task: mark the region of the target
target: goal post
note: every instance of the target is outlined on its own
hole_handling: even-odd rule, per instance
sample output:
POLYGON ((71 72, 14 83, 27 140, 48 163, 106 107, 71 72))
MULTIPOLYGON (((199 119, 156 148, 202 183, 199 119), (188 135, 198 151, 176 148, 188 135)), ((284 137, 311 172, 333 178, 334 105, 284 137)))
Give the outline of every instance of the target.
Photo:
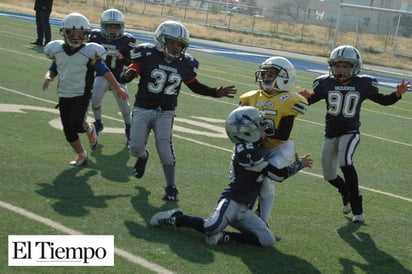
MULTIPOLYGON (((400 24, 402 15, 412 15, 412 12, 406 10, 406 1, 402 6, 405 10, 400 9, 400 10, 375 7, 344 3, 340 3, 337 15, 335 31, 332 45, 332 49, 336 47, 338 43, 338 37, 341 33, 341 26, 344 21, 354 33, 356 31, 356 40, 354 43, 358 47, 362 46, 378 52, 396 51, 397 41, 398 40, 400 24), (378 36, 376 40, 381 42, 383 44, 372 44, 373 39, 367 38, 367 42, 361 44, 360 40, 361 36, 362 28, 369 28, 365 33, 373 33, 378 36), (391 50, 387 50, 390 46, 391 50)), ((409 26, 410 30, 408 30, 412 37, 412 27, 409 26)))

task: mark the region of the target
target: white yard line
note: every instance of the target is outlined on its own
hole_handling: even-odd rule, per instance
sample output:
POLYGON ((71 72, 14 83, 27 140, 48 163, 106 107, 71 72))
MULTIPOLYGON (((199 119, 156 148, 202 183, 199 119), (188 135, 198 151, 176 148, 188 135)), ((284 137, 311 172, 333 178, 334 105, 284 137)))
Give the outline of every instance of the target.
MULTIPOLYGON (((0 207, 1 207, 15 213, 27 218, 38 222, 64 233, 71 235, 83 235, 83 233, 65 226, 50 219, 41 216, 6 202, 0 201, 0 207)), ((151 262, 150 262, 139 256, 137 256, 126 251, 115 247, 114 251, 116 255, 120 256, 130 262, 148 269, 155 272, 164 274, 169 273, 174 273, 169 270, 151 262)))
MULTIPOLYGON (((25 217, 43 224, 64 233, 72 235, 80 235, 84 233, 74 230, 50 219, 41 216, 21 208, 0 200, 0 207, 25 217)), ((134 264, 139 265, 152 271, 159 273, 174 273, 163 267, 153 263, 139 256, 130 253, 124 250, 115 247, 115 254, 134 264)), ((232 152, 231 150, 194 139, 174 134, 174 137, 195 143, 201 145, 213 148, 230 153, 232 152)), ((6 91, 37 100, 55 105, 58 103, 48 100, 21 92, 4 87, 0 87, 0 90, 6 91)), ((370 188, 360 186, 360 188, 369 191, 391 197, 409 202, 412 202, 412 199, 386 192, 370 188)), ((387 139, 381 137, 364 134, 365 136, 399 144, 399 145, 412 146, 411 144, 396 141, 387 139)), ((301 173, 311 176, 322 178, 322 175, 305 171, 301 171, 301 173)), ((213 100, 212 98, 200 97, 208 100, 213 100)), ((111 118, 115 121, 120 119, 111 118)), ((223 102, 215 100, 217 102, 223 102)), ((298 119, 304 121, 306 120, 300 119, 298 119)), ((310 123, 314 122, 306 121, 310 123)), ((317 123, 316 123, 318 125, 322 125, 317 123)))

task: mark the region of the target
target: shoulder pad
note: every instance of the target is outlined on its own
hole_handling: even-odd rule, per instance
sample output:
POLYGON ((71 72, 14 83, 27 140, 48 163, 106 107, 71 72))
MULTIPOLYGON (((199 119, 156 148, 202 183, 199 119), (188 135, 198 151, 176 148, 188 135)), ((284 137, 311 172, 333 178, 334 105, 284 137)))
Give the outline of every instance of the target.
POLYGON ((156 50, 154 45, 149 43, 143 43, 134 47, 131 57, 133 59, 137 59, 142 57, 143 56, 149 55, 151 54, 156 50))
POLYGON ((312 84, 312 89, 314 89, 320 85, 320 82, 329 78, 330 78, 330 76, 326 74, 327 75, 323 75, 319 76, 316 78, 315 79, 312 84))
POLYGON ((249 91, 245 93, 240 96, 241 100, 243 98, 249 97, 254 95, 258 92, 260 91, 258 90, 252 90, 250 91, 249 91))
POLYGON ((379 84, 377 79, 369 75, 365 74, 358 74, 356 77, 363 79, 361 80, 367 82, 371 85, 375 87, 379 87, 379 84))
POLYGON ((187 64, 191 64, 189 65, 196 68, 196 70, 199 66, 199 64, 198 60, 191 55, 187 53, 186 52, 183 56, 181 61, 185 62, 187 64))
POLYGON ((64 40, 55 40, 50 42, 45 46, 44 51, 45 55, 50 59, 54 58, 57 52, 63 51, 64 40))
POLYGON ((321 75, 314 79, 316 80, 313 81, 317 81, 325 79, 329 77, 329 75, 327 74, 323 75, 321 75))
POLYGON ((151 49, 155 48, 155 45, 150 43, 142 43, 138 45, 137 46, 136 48, 151 49))
POLYGON ((131 48, 129 49, 133 49, 136 45, 136 39, 132 34, 125 32, 123 35, 123 40, 124 38, 126 42, 127 40, 128 46, 131 48))
POLYGON ((92 34, 101 33, 101 30, 99 29, 92 29, 90 33, 92 34))
POLYGON ((252 143, 240 143, 242 144, 237 144, 235 149, 237 154, 239 165, 247 169, 252 170, 256 169, 256 167, 259 169, 263 169, 267 164, 262 154, 260 149, 255 147, 252 143))
POLYGON ((306 104, 307 104, 307 99, 303 97, 303 96, 296 92, 291 92, 291 95, 294 102, 302 102, 306 104))
POLYGON ((293 110, 300 114, 305 114, 307 111, 308 106, 308 102, 306 98, 305 98, 301 95, 297 93, 291 93, 293 98, 294 105, 292 107, 293 110))
POLYGON ((92 42, 90 42, 85 44, 85 47, 84 47, 80 50, 88 57, 92 59, 99 58, 105 60, 107 53, 104 47, 99 44, 92 42))
POLYGON ((92 30, 89 35, 89 37, 94 37, 92 38, 100 37, 101 35, 101 30, 99 29, 92 29, 92 30))
POLYGON ((136 39, 131 33, 125 32, 124 31, 123 36, 124 36, 130 39, 131 40, 137 41, 136 40, 136 39))

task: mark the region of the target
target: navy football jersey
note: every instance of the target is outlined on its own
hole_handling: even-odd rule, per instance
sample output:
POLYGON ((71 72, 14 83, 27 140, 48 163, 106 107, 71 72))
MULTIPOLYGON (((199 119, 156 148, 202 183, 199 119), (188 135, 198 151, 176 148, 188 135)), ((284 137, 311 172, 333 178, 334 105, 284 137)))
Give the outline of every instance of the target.
POLYGON ((131 62, 131 52, 135 46, 136 40, 130 33, 124 32, 122 36, 118 38, 114 39, 109 39, 103 36, 100 29, 93 29, 89 37, 89 41, 97 43, 103 46, 107 50, 106 64, 110 69, 118 81, 123 70, 124 66, 128 66, 131 62), (117 59, 112 57, 121 52, 123 59, 117 59))
POLYGON ((394 93, 385 95, 378 92, 378 81, 373 77, 366 75, 360 75, 353 77, 348 83, 341 84, 328 75, 323 75, 315 79, 313 83, 313 89, 314 95, 308 99, 309 105, 325 98, 327 108, 325 124, 325 137, 330 138, 338 137, 348 133, 359 133, 361 105, 364 100, 369 99, 381 105, 389 105, 393 104, 399 100, 394 93))
POLYGON ((230 172, 231 182, 224 190, 221 195, 221 198, 227 198, 232 199, 240 203, 246 204, 252 207, 256 200, 264 177, 262 174, 263 169, 268 165, 264 158, 262 148, 256 144, 250 143, 241 143, 235 145, 231 163, 230 172))
POLYGON ((189 82, 196 78, 199 65, 198 61, 190 55, 186 53, 178 60, 167 62, 165 58, 164 53, 156 49, 155 45, 147 43, 135 47, 132 54, 132 59, 133 63, 137 64, 139 68, 138 75, 140 78, 136 95, 135 106, 150 109, 160 108, 164 110, 174 110, 177 105, 177 98, 179 94, 182 82, 189 82))

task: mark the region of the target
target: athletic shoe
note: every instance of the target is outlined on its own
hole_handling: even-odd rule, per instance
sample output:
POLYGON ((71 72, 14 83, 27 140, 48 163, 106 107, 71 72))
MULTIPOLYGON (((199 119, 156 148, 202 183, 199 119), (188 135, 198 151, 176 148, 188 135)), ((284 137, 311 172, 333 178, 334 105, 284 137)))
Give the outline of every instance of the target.
POLYGON ((93 124, 96 130, 96 134, 99 135, 99 133, 103 131, 104 127, 103 123, 101 122, 95 121, 93 124))
POLYGON ((29 43, 31 44, 41 46, 43 46, 42 42, 36 40, 36 41, 29 43))
POLYGON ((227 233, 221 231, 213 235, 211 235, 205 238, 205 242, 210 245, 217 245, 219 242, 228 243, 230 242, 230 235, 227 233))
POLYGON ((94 125, 93 124, 89 124, 90 129, 91 127, 91 132, 86 134, 89 140, 89 145, 92 150, 96 149, 96 148, 98 144, 98 138, 96 130, 94 125))
POLYGON ((137 159, 135 164, 134 167, 135 170, 134 175, 136 178, 142 178, 144 174, 146 165, 149 158, 149 152, 147 149, 146 152, 147 157, 145 158, 139 158, 137 159))
POLYGON ((81 166, 86 164, 88 160, 88 156, 84 157, 83 156, 79 154, 74 160, 70 162, 70 165, 75 166, 81 166))
POLYGON ((150 226, 170 225, 175 225, 175 217, 178 216, 182 216, 183 214, 183 210, 179 208, 175 208, 167 211, 163 211, 159 212, 152 216, 152 217, 149 222, 150 226))
POLYGON ((347 202, 347 203, 343 205, 343 213, 346 214, 350 213, 352 209, 351 206, 350 202, 347 202))
POLYGON ((365 222, 365 218, 363 213, 357 215, 353 215, 352 222, 355 223, 363 223, 365 222))
POLYGON ((352 209, 351 207, 350 200, 349 196, 342 196, 342 198, 343 210, 342 210, 344 214, 346 214, 350 213, 352 209))
POLYGON ((178 190, 177 189, 175 186, 167 186, 165 189, 165 194, 162 199, 162 200, 167 201, 177 201, 178 190))
POLYGON ((218 232, 218 233, 211 235, 205 238, 205 242, 210 245, 216 245, 220 242, 222 241, 224 234, 223 232, 218 232))

